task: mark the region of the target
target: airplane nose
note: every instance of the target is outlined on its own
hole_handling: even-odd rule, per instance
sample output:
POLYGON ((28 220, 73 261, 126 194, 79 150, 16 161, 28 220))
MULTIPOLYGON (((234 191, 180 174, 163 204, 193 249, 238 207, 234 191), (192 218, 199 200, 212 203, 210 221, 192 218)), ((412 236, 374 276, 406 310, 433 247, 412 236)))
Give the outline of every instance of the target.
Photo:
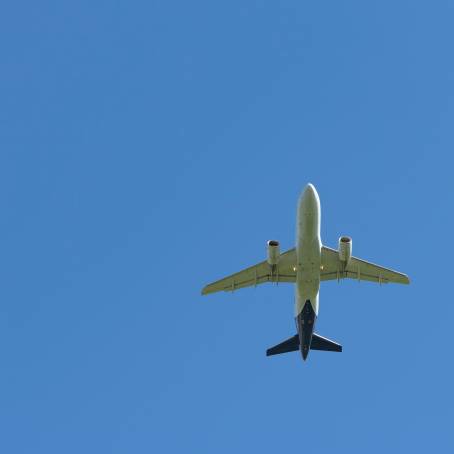
POLYGON ((305 188, 304 193, 308 195, 315 196, 316 192, 315 188, 310 182, 305 188))
POLYGON ((316 200, 318 200, 318 195, 316 190, 314 186, 310 183, 305 187, 305 188, 302 194, 301 200, 303 201, 304 200, 311 205, 312 205, 316 204, 316 200))
POLYGON ((304 189, 300 197, 299 202, 299 210, 302 210, 303 213, 311 213, 319 210, 319 198, 316 190, 314 186, 310 182, 304 189))

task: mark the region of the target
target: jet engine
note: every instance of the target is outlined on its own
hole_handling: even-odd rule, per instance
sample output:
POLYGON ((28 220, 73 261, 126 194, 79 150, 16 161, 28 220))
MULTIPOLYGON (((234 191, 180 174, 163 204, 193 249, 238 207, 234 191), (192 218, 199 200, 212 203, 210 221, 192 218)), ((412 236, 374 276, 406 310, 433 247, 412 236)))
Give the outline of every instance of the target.
POLYGON ((338 252, 340 261, 344 263, 346 265, 349 261, 351 257, 352 251, 352 238, 351 238, 347 236, 343 236, 339 238, 339 247, 338 252))
POLYGON ((269 265, 274 266, 278 264, 279 259, 280 255, 279 242, 275 240, 269 240, 267 243, 267 261, 269 265))

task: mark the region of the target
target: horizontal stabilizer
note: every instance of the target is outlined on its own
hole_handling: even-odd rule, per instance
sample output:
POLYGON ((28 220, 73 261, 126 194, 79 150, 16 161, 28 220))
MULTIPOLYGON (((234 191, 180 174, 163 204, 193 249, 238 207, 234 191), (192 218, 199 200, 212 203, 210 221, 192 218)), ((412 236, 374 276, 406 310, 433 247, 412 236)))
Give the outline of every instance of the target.
POLYGON ((342 352, 342 345, 339 344, 327 338, 321 336, 315 333, 313 333, 312 338, 310 349, 313 350, 318 350, 329 351, 342 352))
MULTIPOLYGON (((286 340, 275 346, 270 348, 266 351, 266 355, 269 356, 296 351, 300 350, 299 335, 294 335, 294 336, 286 340)), ((321 336, 313 332, 310 350, 316 350, 342 352, 342 345, 339 344, 327 338, 321 336)))
POLYGON ((296 335, 292 337, 275 346, 270 348, 266 351, 266 355, 268 356, 280 354, 299 350, 299 339, 298 335, 296 335))

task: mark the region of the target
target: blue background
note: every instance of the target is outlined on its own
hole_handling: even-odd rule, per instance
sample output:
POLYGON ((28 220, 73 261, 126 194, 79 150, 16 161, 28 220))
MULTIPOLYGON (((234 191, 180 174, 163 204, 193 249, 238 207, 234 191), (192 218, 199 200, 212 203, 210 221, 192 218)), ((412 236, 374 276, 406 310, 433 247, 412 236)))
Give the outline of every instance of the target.
POLYGON ((3 5, 0 21, 0 428, 0 451, 6 453, 148 453, 317 452, 322 453, 451 452, 454 446, 452 248, 454 77, 454 8, 451 1, 325 1, 195 1, 41 1, 18 1, 3 5), (297 197, 307 181, 317 185, 322 207, 322 241, 335 248, 339 234, 352 235, 354 255, 409 273, 411 286, 380 286, 364 282, 323 283, 321 290, 318 332, 344 344, 343 354, 313 352, 305 364, 297 353, 266 359, 265 349, 294 334, 293 285, 267 286, 201 298, 200 291, 204 284, 264 259, 267 239, 280 239, 283 250, 294 246, 297 197))

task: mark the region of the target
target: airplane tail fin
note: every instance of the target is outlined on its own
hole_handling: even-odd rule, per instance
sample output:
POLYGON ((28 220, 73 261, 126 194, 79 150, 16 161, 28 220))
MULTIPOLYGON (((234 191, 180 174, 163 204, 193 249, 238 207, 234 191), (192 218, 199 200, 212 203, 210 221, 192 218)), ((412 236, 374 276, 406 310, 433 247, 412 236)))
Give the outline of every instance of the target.
MULTIPOLYGON (((316 350, 329 351, 342 352, 342 345, 339 344, 327 338, 321 336, 313 332, 310 350, 316 350)), ((295 335, 288 339, 275 346, 270 348, 266 351, 266 355, 269 356, 295 351, 298 351, 300 348, 299 340, 299 336, 295 335)))

